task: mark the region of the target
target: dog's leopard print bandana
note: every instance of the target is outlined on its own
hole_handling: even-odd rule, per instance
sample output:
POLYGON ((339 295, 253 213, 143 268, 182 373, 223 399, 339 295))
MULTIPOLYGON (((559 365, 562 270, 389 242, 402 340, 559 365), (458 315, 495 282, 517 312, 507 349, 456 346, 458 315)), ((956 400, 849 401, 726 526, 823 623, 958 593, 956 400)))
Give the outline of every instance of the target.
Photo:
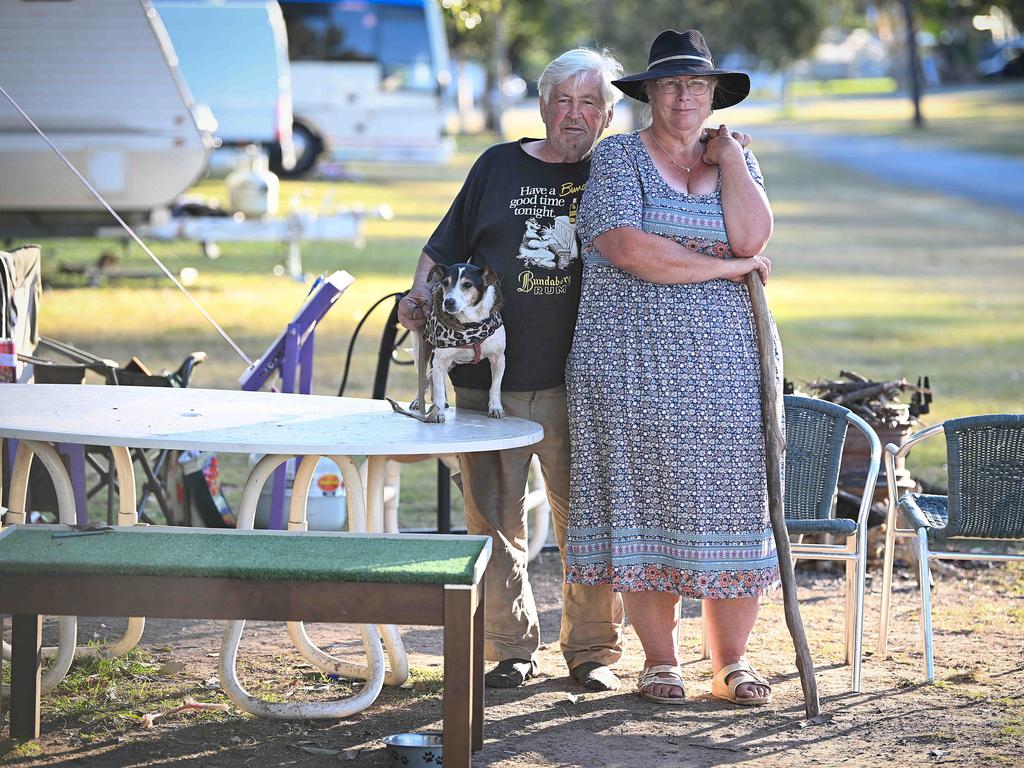
POLYGON ((500 312, 494 312, 481 322, 465 324, 460 323, 446 324, 441 322, 436 313, 428 313, 427 321, 424 330, 424 337, 434 348, 467 348, 477 346, 504 324, 500 312))

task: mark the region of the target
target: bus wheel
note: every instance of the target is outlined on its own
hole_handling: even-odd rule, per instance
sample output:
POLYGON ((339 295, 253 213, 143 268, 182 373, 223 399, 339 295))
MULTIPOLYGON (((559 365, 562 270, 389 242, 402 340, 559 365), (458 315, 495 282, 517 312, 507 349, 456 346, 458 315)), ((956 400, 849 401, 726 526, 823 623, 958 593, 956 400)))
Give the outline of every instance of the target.
POLYGON ((322 140, 311 130, 301 123, 295 122, 292 129, 294 149, 296 158, 294 167, 278 174, 284 178, 298 178, 304 176, 313 169, 323 149, 322 140))

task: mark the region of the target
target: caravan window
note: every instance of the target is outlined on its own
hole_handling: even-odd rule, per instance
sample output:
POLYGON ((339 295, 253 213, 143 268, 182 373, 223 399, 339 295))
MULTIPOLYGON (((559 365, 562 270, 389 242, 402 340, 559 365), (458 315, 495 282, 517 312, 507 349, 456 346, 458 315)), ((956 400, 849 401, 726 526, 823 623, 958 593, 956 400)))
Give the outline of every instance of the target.
POLYGON ((382 68, 382 77, 385 89, 420 90, 427 91, 436 88, 426 16, 422 3, 379 3, 362 0, 341 0, 337 2, 283 2, 281 6, 287 26, 291 61, 322 61, 326 62, 359 61, 379 62, 382 68))

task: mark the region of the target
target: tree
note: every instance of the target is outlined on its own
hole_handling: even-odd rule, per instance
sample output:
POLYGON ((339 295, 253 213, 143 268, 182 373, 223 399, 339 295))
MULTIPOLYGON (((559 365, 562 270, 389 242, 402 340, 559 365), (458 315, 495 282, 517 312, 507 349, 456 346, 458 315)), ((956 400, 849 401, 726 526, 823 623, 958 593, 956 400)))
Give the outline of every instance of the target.
POLYGON ((607 47, 632 71, 645 66, 651 41, 661 29, 700 28, 717 56, 736 51, 748 52, 776 68, 810 53, 825 23, 820 3, 815 0, 735 0, 731 2, 700 0, 441 0, 449 12, 452 47, 460 53, 488 59, 492 49, 494 16, 501 16, 507 32, 509 62, 513 69, 535 76, 543 64, 562 51, 576 45, 607 47))
MULTIPOLYGON (((700 28, 718 59, 731 52, 745 52, 776 69, 811 52, 825 23, 817 0, 736 0, 732 2, 701 0, 440 0, 447 11, 449 38, 456 55, 480 59, 488 65, 488 92, 498 94, 503 73, 516 72, 530 79, 537 77, 545 64, 560 52, 579 45, 609 49, 629 71, 638 71, 646 66, 649 47, 656 34, 663 29, 700 28)), ((495 128, 500 122, 501 101, 498 97, 489 101, 489 126, 495 128)))

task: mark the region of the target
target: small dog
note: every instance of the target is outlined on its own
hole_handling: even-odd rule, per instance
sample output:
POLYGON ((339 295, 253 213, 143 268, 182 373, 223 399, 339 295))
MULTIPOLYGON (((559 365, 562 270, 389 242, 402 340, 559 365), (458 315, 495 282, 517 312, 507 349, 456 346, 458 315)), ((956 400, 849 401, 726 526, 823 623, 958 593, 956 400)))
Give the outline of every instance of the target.
POLYGON ((413 334, 419 381, 418 398, 409 408, 424 412, 423 421, 435 423, 445 422, 446 397, 445 376, 454 365, 478 362, 485 358, 489 361, 491 374, 487 414, 493 418, 504 418, 504 412, 501 401, 501 384, 505 367, 506 333, 501 316, 502 297, 497 273, 490 267, 481 268, 467 263, 459 263, 451 266, 434 265, 427 277, 433 285, 431 299, 425 306, 426 324, 420 332, 413 334), (424 409, 428 372, 428 364, 433 404, 429 411, 424 409))

